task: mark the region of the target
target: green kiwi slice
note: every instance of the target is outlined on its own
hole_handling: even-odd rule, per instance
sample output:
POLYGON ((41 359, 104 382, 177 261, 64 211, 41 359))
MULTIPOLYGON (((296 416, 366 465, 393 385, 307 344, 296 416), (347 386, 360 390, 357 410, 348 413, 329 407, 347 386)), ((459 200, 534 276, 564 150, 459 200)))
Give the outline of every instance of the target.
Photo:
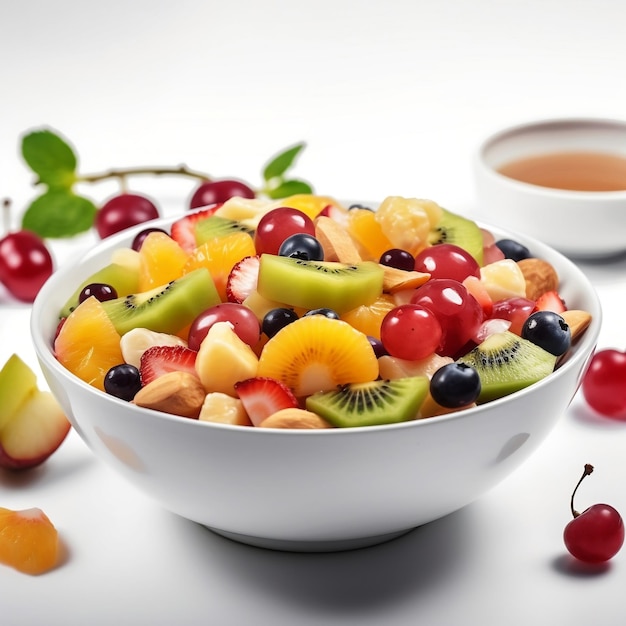
POLYGON ((340 314, 364 304, 371 304, 382 292, 384 270, 379 264, 369 261, 352 265, 335 262, 311 261, 268 254, 262 254, 260 261, 257 290, 261 296, 270 300, 288 305, 307 309, 330 308, 340 314))
POLYGON ((482 403, 502 397, 526 387, 537 382, 553 372, 556 362, 556 357, 533 343, 509 331, 492 334, 484 341, 458 360, 475 368, 480 376, 482 389, 477 403, 482 403))
POLYGON ((379 380, 363 383, 342 385, 336 390, 315 393, 307 398, 306 403, 307 410, 315 412, 336 427, 358 427, 396 423, 416 419, 419 409, 429 390, 429 380, 425 375, 388 380, 379 380))
POLYGON ((65 303, 60 312, 60 318, 67 317, 79 304, 78 298, 83 288, 88 285, 94 283, 101 283, 109 285, 115 288, 118 296, 126 296, 136 291, 138 287, 139 281, 138 273, 130 271, 128 267, 118 263, 112 263, 93 273, 89 278, 82 282, 76 290, 65 303))
POLYGON ((193 321, 196 316, 211 306, 220 303, 220 299, 209 271, 205 268, 199 268, 163 286, 144 292, 134 294, 101 303, 119 334, 122 335, 134 328, 146 328, 154 331, 173 334, 179 331, 193 321))
POLYGON ((212 215, 197 222, 195 229, 196 244, 199 246, 213 239, 225 237, 234 233, 243 232, 253 235, 255 231, 242 223, 235 220, 219 216, 212 215))
POLYGON ((461 216, 444 209, 441 217, 435 228, 430 232, 429 239, 429 243, 432 245, 443 243, 449 243, 454 244, 464 249, 474 257, 481 267, 483 263, 483 238, 482 233, 478 225, 472 220, 461 216))

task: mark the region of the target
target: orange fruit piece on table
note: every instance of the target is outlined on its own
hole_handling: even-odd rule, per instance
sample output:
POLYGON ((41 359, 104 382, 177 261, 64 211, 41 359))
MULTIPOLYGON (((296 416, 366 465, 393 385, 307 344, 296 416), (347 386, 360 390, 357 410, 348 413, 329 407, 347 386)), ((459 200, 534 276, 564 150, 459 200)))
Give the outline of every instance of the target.
POLYGON ((120 336, 113 325, 102 305, 96 298, 92 296, 81 303, 65 320, 56 338, 54 345, 55 356, 63 366, 84 381, 104 391, 104 377, 110 368, 124 362, 120 346, 120 336))
POLYGON ((213 238, 197 247, 190 255, 183 268, 183 275, 200 267, 207 267, 213 279, 220 298, 223 302, 227 301, 226 287, 229 274, 234 265, 244 257, 256 255, 256 251, 252 237, 246 232, 236 232, 226 236, 213 238))
POLYGON ((42 574, 57 566, 59 549, 58 532, 50 520, 43 511, 37 508, 16 511, 0 507, 0 562, 21 572, 33 575, 42 574))

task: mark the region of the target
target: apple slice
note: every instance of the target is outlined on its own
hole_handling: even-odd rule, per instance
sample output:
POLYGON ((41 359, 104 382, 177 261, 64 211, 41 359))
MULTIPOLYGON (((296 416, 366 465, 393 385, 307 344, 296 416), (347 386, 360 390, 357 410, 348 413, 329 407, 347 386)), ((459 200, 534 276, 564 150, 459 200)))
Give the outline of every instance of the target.
POLYGON ((16 355, 12 355, 0 371, 0 467, 16 470, 34 467, 44 462, 62 444, 70 429, 70 424, 54 396, 48 391, 42 391, 37 386, 35 373, 16 355))

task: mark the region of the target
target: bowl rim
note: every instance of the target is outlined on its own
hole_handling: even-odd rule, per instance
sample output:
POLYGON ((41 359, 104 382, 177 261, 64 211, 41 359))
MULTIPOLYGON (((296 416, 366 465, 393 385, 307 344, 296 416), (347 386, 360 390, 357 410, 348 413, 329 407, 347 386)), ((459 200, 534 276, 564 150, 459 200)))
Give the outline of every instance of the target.
MULTIPOLYGON (((33 303, 30 319, 30 331, 37 358, 42 363, 44 376, 48 367, 59 374, 71 385, 77 385, 84 391, 101 399, 105 398, 121 409, 184 425, 188 428, 214 428, 243 433, 253 433, 257 436, 285 436, 332 437, 371 433, 408 428, 428 428, 440 423, 468 418, 505 404, 512 399, 527 395, 561 377, 566 375, 568 371, 581 365, 585 369, 596 347, 602 323, 602 310, 599 298, 591 282, 577 265, 557 250, 533 237, 525 234, 519 234, 478 219, 474 220, 481 227, 497 233, 499 237, 505 236, 518 239, 532 250, 539 250, 538 258, 549 256, 568 268, 568 277, 576 283, 585 286, 585 295, 591 298, 592 320, 584 334, 578 341, 573 354, 569 355, 556 370, 547 377, 530 386, 498 399, 481 405, 441 415, 398 423, 342 428, 320 429, 264 429, 195 420, 140 407, 106 394, 80 379, 62 366, 54 356, 49 337, 45 338, 40 331, 39 321, 45 318, 47 311, 46 301, 49 295, 58 289, 72 270, 107 251, 111 252, 122 244, 129 246, 134 236, 144 228, 169 226, 181 215, 158 218, 128 229, 109 237, 71 261, 60 266, 45 283, 33 303)), ((68 295, 76 288, 73 282, 67 291, 68 295)), ((74 416, 67 416, 73 422, 74 416)), ((375 206, 379 203, 367 203, 375 206)))
POLYGON ((582 127, 604 129, 620 129, 626 136, 626 120, 606 117, 582 117, 545 118, 521 122, 499 129, 482 140, 474 154, 474 166, 477 171, 503 185, 507 185, 514 189, 533 195, 537 195, 581 201, 598 199, 621 201, 626 200, 626 190, 600 191, 585 191, 551 188, 520 181, 501 174, 487 162, 486 155, 487 151, 500 142, 506 141, 510 138, 537 131, 570 127, 582 127))

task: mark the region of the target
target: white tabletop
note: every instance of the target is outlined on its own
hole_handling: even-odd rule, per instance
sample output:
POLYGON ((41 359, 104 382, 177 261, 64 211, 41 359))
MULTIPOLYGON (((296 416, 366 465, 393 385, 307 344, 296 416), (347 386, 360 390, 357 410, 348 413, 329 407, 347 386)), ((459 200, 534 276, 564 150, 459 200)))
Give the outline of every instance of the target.
MULTIPOLYGON (((470 213, 475 204, 470 161, 481 138, 501 126, 537 118, 587 115, 618 118, 626 116, 624 5, 612 0, 578 3, 555 0, 493 3, 489 0, 388 0, 384 3, 360 3, 353 0, 319 0, 307 4, 284 0, 257 0, 87 3, 74 0, 28 1, 2 4, 0 47, 0 197, 11 197, 18 213, 36 193, 18 151, 20 134, 45 125, 63 134, 77 148, 83 173, 124 166, 186 164, 219 177, 237 176, 259 185, 261 167, 270 155, 302 139, 308 142, 294 172, 312 181, 318 192, 338 197, 380 200, 389 194, 428 197, 453 210, 470 213)), ((567 557, 561 534, 569 518, 569 496, 585 462, 597 468, 579 491, 578 508, 605 501, 626 514, 626 424, 593 416, 578 395, 538 453, 499 486, 467 508, 379 547, 336 554, 291 554, 246 547, 217 536, 158 507, 94 457, 74 432, 41 469, 17 475, 0 473, 0 506, 17 509, 35 506, 44 509, 60 531, 67 554, 61 567, 36 579, 0 566, 0 618, 6 626, 65 625, 273 624, 448 625, 623 624, 626 550, 600 571, 576 567, 567 557)), ((626 348, 621 296, 626 286, 626 257, 582 266, 596 286, 606 313, 599 346, 626 348)), ((29 310, 0 292, 0 362, 16 351, 36 367, 28 329, 29 310)), ((182 211, 193 186, 188 180, 136 178, 131 186, 156 198, 165 214, 182 211)), ((81 189, 99 201, 116 190, 111 182, 81 189)), ((54 245, 60 260, 87 243, 83 239, 54 245)))

